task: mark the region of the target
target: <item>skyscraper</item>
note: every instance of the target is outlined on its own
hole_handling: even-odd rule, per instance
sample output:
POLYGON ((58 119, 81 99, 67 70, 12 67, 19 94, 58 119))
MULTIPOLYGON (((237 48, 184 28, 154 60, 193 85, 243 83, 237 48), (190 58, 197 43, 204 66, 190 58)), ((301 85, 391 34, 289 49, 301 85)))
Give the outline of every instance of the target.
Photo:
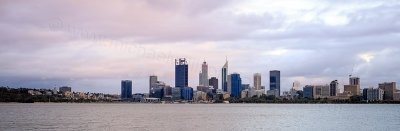
POLYGON ((254 84, 254 88, 257 90, 261 90, 261 74, 259 73, 255 73, 254 76, 254 81, 253 79, 254 84))
POLYGON ((338 91, 337 93, 337 91, 339 86, 338 80, 335 80, 331 82, 330 85, 330 96, 337 96, 338 91))
POLYGON ((276 70, 272 70, 271 72, 270 70, 270 90, 277 90, 280 96, 280 71, 276 70))
POLYGON ((132 98, 132 81, 130 80, 122 80, 121 83, 121 99, 124 100, 132 98))
POLYGON ((344 92, 350 92, 352 96, 353 95, 358 95, 362 94, 360 92, 360 78, 356 77, 350 77, 349 80, 349 85, 344 85, 344 92))
POLYGON ((157 76, 152 75, 151 77, 150 75, 149 82, 149 94, 153 94, 152 93, 155 87, 156 89, 157 87, 157 83, 158 79, 157 81, 157 76))
POLYGON ((235 97, 236 98, 241 98, 242 84, 242 83, 241 79, 240 74, 234 73, 235 74, 231 74, 231 96, 235 97))
POLYGON ((228 92, 227 87, 228 82, 227 84, 228 67, 228 62, 226 59, 226 62, 222 68, 222 75, 221 80, 222 78, 221 83, 222 83, 221 86, 224 92, 228 92))
POLYGON ((206 62, 204 61, 202 65, 202 69, 200 73, 199 74, 199 85, 202 86, 209 86, 208 75, 208 66, 206 62))
POLYGON ((179 60, 175 59, 175 87, 183 88, 188 86, 188 66, 187 62, 185 58, 179 58, 179 60))
POLYGON ((231 75, 227 75, 227 86, 226 84, 227 88, 227 93, 231 94, 229 93, 231 93, 231 88, 232 90, 231 85, 232 85, 231 80, 231 75))
POLYGON ((209 79, 209 84, 211 87, 212 85, 215 90, 219 89, 218 88, 218 79, 215 77, 211 77, 211 79, 209 79))

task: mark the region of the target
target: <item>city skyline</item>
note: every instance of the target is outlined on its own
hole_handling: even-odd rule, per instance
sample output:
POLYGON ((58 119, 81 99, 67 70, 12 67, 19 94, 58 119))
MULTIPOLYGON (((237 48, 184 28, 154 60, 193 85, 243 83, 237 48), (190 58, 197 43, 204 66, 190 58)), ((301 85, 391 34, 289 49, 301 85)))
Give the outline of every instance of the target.
POLYGON ((269 70, 281 70, 281 91, 289 91, 294 81, 299 81, 302 86, 327 84, 338 79, 339 89, 348 84, 348 75, 361 77, 361 89, 373 86, 377 88, 380 82, 400 82, 400 59, 399 32, 400 28, 398 15, 400 11, 400 1, 352 1, 346 2, 305 0, 288 3, 288 1, 201 1, 191 2, 175 0, 169 2, 149 1, 83 2, 60 1, 56 3, 51 1, 27 1, 23 2, 1 1, 0 26, 0 58, 2 62, 0 70, 0 86, 35 88, 44 88, 51 89, 55 85, 72 87, 74 91, 90 92, 119 93, 121 80, 133 80, 132 93, 149 93, 149 75, 157 75, 159 80, 174 86, 174 59, 179 58, 186 58, 188 62, 188 86, 195 87, 199 84, 199 72, 202 62, 206 59, 208 66, 208 78, 216 77, 221 85, 221 68, 228 58, 229 62, 228 74, 239 73, 243 84, 253 84, 253 73, 261 73, 261 85, 269 89, 269 70))

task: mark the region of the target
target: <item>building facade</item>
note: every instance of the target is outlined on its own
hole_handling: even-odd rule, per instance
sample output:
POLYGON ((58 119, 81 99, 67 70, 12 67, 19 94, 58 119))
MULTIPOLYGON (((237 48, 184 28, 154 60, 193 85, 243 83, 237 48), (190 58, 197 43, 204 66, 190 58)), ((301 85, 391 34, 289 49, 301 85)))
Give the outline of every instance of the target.
POLYGON ((228 77, 227 80, 227 93, 231 94, 232 89, 231 86, 232 85, 231 80, 231 75, 226 76, 228 77))
POLYGON ((172 93, 172 100, 180 100, 182 97, 181 93, 182 95, 182 91, 181 88, 173 88, 171 89, 172 93))
POLYGON ((187 87, 188 85, 188 64, 185 58, 179 58, 179 60, 175 59, 175 86, 181 88, 187 87))
POLYGON ((384 90, 379 88, 373 89, 375 88, 369 88, 365 89, 367 90, 366 94, 367 93, 366 97, 367 95, 367 99, 366 100, 374 101, 379 100, 383 100, 384 96, 384 90))
POLYGON ((256 90, 260 90, 261 88, 261 74, 260 73, 256 73, 253 75, 253 79, 254 87, 256 90))
POLYGON ((130 80, 122 80, 121 83, 121 98, 122 100, 131 99, 132 97, 132 81, 130 80))
POLYGON ((222 73, 221 80, 221 84, 222 82, 221 87, 222 88, 224 92, 228 92, 227 88, 228 80, 227 82, 228 76, 227 78, 228 72, 228 61, 226 61, 226 62, 222 68, 222 70, 221 75, 222 73))
POLYGON ((206 62, 204 61, 202 65, 202 69, 200 73, 199 74, 199 85, 202 86, 209 86, 208 73, 208 66, 206 62))
POLYGON ((303 98, 314 98, 313 93, 314 95, 314 88, 313 90, 314 87, 309 85, 305 85, 307 86, 303 87, 303 98))
POLYGON ((280 92, 280 71, 276 70, 272 70, 271 72, 270 70, 270 80, 269 78, 270 84, 270 90, 277 90, 280 95, 281 90, 280 92))
POLYGON ((396 91, 397 91, 396 86, 396 82, 384 82, 386 83, 381 83, 379 84, 379 88, 384 90, 384 100, 394 100, 394 97, 393 96, 396 91))
POLYGON ((184 87, 182 90, 182 96, 184 100, 188 100, 189 101, 193 99, 193 88, 189 87, 184 87))
POLYGON ((241 98, 242 85, 242 81, 240 75, 241 74, 233 73, 235 74, 231 74, 231 96, 237 98, 241 98))
POLYGON ((338 92, 337 93, 339 86, 338 80, 335 80, 331 82, 330 85, 330 96, 337 96, 338 92))
POLYGON ((211 77, 209 80, 209 86, 212 86, 216 91, 218 88, 218 79, 215 77, 211 77))
POLYGON ((149 94, 151 94, 152 93, 154 88, 157 88, 157 83, 158 79, 157 76, 152 75, 151 77, 150 75, 149 82, 149 94))

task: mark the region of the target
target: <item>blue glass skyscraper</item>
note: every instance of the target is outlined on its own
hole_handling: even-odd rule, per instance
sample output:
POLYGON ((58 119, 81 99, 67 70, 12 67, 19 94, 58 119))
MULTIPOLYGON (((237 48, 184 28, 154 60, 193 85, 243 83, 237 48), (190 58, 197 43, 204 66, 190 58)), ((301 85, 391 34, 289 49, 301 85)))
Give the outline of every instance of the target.
POLYGON ((235 74, 231 74, 231 89, 232 87, 231 95, 232 97, 239 98, 241 97, 242 85, 242 81, 240 77, 240 74, 234 73, 235 74))
POLYGON ((121 98, 122 100, 131 99, 132 97, 132 81, 130 80, 122 80, 121 83, 121 98))
POLYGON ((188 86, 188 66, 187 62, 185 58, 181 58, 178 60, 175 59, 175 87, 178 87, 182 89, 183 88, 188 86))
POLYGON ((276 70, 272 70, 271 72, 270 70, 270 90, 277 90, 280 96, 280 71, 276 70))

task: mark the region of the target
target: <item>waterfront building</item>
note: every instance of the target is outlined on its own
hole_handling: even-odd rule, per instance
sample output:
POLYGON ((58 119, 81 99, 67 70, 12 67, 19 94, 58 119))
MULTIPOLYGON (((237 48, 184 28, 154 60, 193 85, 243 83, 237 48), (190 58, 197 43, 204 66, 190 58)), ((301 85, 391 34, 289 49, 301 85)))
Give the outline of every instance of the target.
POLYGON ((211 77, 209 80, 209 86, 212 86, 216 91, 218 88, 218 79, 215 77, 211 77))
POLYGON ((59 88, 59 91, 61 94, 65 92, 72 92, 71 89, 72 88, 67 86, 63 86, 59 88))
POLYGON ((193 88, 189 87, 184 87, 182 90, 182 96, 184 100, 189 100, 187 101, 193 100, 193 88))
POLYGON ((206 62, 204 61, 202 65, 202 69, 200 73, 199 74, 199 85, 202 86, 209 86, 208 73, 208 66, 206 62))
POLYGON ((330 96, 337 96, 338 92, 337 93, 339 86, 338 80, 335 80, 331 82, 330 85, 330 96))
POLYGON ((172 94, 172 89, 169 85, 165 85, 167 86, 164 86, 163 90, 164 88, 164 97, 169 96, 173 95, 172 94))
POLYGON ((330 96, 330 86, 328 85, 314 85, 313 88, 313 98, 326 98, 330 96))
POLYGON ((396 91, 398 92, 393 93, 393 100, 398 101, 400 101, 400 91, 396 91))
POLYGON ((261 88, 261 74, 259 73, 255 73, 253 76, 253 81, 254 85, 253 85, 256 90, 260 90, 261 88))
POLYGON ((164 96, 164 88, 154 88, 153 91, 154 89, 154 93, 152 97, 157 98, 158 98, 162 99, 164 96))
POLYGON ((222 82, 221 87, 222 88, 224 92, 228 92, 227 88, 228 80, 227 82, 228 78, 228 75, 227 77, 228 73, 228 62, 226 59, 226 62, 222 68, 222 72, 221 75, 222 73, 221 80, 221 84, 222 82))
POLYGON ((379 84, 379 88, 384 90, 384 100, 394 100, 394 92, 395 94, 397 90, 396 87, 396 82, 384 82, 386 83, 381 83, 379 84))
POLYGON ((344 85, 344 92, 349 92, 352 96, 356 95, 360 95, 360 85, 344 85))
POLYGON ((314 98, 313 93, 314 95, 314 88, 313 90, 314 87, 310 85, 305 85, 307 86, 303 87, 303 98, 314 98))
POLYGON ((231 74, 231 96, 235 97, 236 98, 240 98, 241 96, 242 87, 241 84, 242 86, 242 81, 240 75, 241 74, 233 73, 235 74, 231 74))
POLYGON ((172 100, 180 100, 182 97, 181 93, 182 94, 181 88, 172 88, 172 100))
POLYGON ((130 80, 122 80, 121 83, 121 99, 124 100, 131 99, 132 97, 132 81, 130 80))
POLYGON ((347 93, 348 93, 353 96, 355 95, 359 95, 361 94, 360 91, 360 78, 358 77, 350 77, 349 80, 349 85, 344 85, 344 92, 347 93))
POLYGON ((271 71, 270 72, 270 80, 269 78, 270 84, 270 90, 277 90, 279 95, 280 95, 280 71, 278 70, 273 70, 271 71))
POLYGON ((153 75, 151 77, 150 75, 149 82, 149 94, 152 94, 153 93, 153 89, 158 87, 157 82, 158 82, 157 77, 158 76, 153 75))
POLYGON ((175 87, 183 88, 188 86, 188 64, 185 58, 179 58, 179 60, 175 59, 175 87))
POLYGON ((377 100, 383 100, 384 94, 384 90, 379 88, 376 88, 376 89, 372 87, 371 88, 367 88, 363 90, 363 95, 366 96, 366 100, 365 98, 364 96, 364 98, 365 100, 376 101, 377 100), (366 90, 366 95, 364 94, 364 90, 366 90))

